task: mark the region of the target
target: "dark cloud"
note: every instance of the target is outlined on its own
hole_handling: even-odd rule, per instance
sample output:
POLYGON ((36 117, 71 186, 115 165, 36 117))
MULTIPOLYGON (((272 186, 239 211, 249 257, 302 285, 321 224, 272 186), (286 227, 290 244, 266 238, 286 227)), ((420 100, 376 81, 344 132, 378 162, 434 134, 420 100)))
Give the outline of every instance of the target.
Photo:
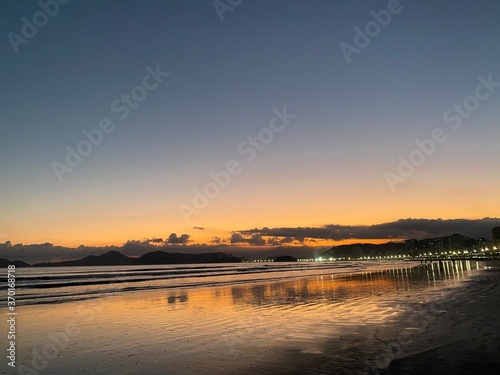
POLYGON ((279 237, 271 237, 273 238, 268 238, 267 243, 267 244, 272 245, 279 245, 281 244, 280 239, 279 237))
POLYGON ((213 244, 219 244, 224 242, 224 240, 220 237, 216 237, 218 236, 214 237, 213 237, 210 242, 213 244))
MULTIPOLYGON (((192 253, 224 252, 227 245, 221 244, 205 245, 207 244, 173 244, 169 243, 155 244, 150 243, 146 240, 130 240, 121 246, 107 246, 97 247, 80 245, 76 248, 72 248, 60 246, 56 246, 50 243, 26 245, 20 244, 13 245, 10 243, 0 243, 0 258, 12 260, 22 260, 30 264, 49 261, 53 262, 67 260, 74 260, 81 259, 90 255, 100 255, 113 250, 118 251, 125 255, 133 257, 140 256, 146 253, 156 251, 192 253)), ((229 252, 236 252, 232 248, 229 252)))
POLYGON ((256 233, 251 235, 250 237, 245 237, 243 236, 239 233, 233 233, 230 238, 230 243, 232 244, 247 243, 251 245, 258 246, 263 246, 266 244, 266 240, 262 238, 259 234, 256 233))
POLYGON ((231 244, 244 243, 246 242, 246 240, 241 234, 237 233, 233 233, 230 238, 230 242, 231 244))
MULTIPOLYGON (((281 237, 283 238, 277 237, 271 237, 273 238, 268 238, 267 243, 267 244, 272 245, 278 245, 289 244, 293 242, 294 242, 294 238, 290 237, 281 237)), ((302 241, 296 241, 299 242, 304 242, 302 241)))
POLYGON ((182 235, 178 237, 176 233, 171 233, 169 237, 168 238, 167 243, 172 244, 187 244, 189 240, 190 235, 186 234, 182 234, 182 235))
POLYGON ((476 220, 460 219, 451 219, 447 220, 439 219, 403 219, 393 222, 367 226, 326 225, 321 227, 287 227, 254 229, 238 231, 240 236, 245 235, 253 235, 257 234, 261 236, 271 237, 270 244, 277 244, 280 238, 293 238, 302 243, 306 238, 311 239, 323 239, 340 241, 350 239, 402 239, 415 238, 419 239, 433 237, 447 236, 455 233, 459 233, 474 238, 478 238, 482 237, 491 238, 491 229, 496 226, 500 226, 500 219, 496 218, 485 218, 476 220))
POLYGON ((133 246, 135 251, 143 252, 145 248, 149 247, 154 250, 154 246, 140 241, 136 244, 129 241, 121 247, 115 246, 92 247, 81 245, 76 248, 71 248, 60 246, 56 246, 50 243, 36 244, 31 244, 27 245, 19 244, 12 245, 8 240, 5 244, 0 244, 0 258, 4 258, 12 260, 22 260, 28 263, 32 264, 37 262, 71 260, 79 259, 89 255, 98 255, 113 250, 120 251, 126 255, 133 246))
POLYGON ((254 234, 246 241, 250 244, 256 246, 262 246, 266 244, 266 240, 262 238, 259 234, 254 234))
POLYGON ((150 243, 162 243, 164 242, 162 238, 153 238, 152 239, 148 239, 146 240, 150 243))
MULTIPOLYGON (((22 260, 31 264, 39 262, 70 260, 80 259, 89 255, 99 255, 114 250, 129 256, 139 256, 149 252, 155 251, 201 253, 225 251, 256 259, 265 251, 270 251, 272 245, 281 247, 280 254, 291 254, 297 250, 297 246, 283 247, 287 244, 296 245, 306 239, 331 239, 335 240, 354 239, 396 239, 440 237, 458 233, 474 238, 484 237, 491 240, 491 229, 500 225, 500 219, 494 218, 486 218, 478 220, 456 219, 452 220, 404 219, 393 222, 369 226, 352 226, 326 225, 322 227, 272 228, 252 229, 233 233, 230 239, 225 240, 219 237, 214 237, 209 245, 188 243, 190 237, 187 233, 178 236, 173 232, 166 241, 158 238, 139 240, 130 240, 121 246, 103 246, 97 247, 81 245, 75 248, 59 246, 49 243, 25 245, 21 244, 13 244, 9 241, 0 244, 0 257, 12 260, 22 260), (240 246, 249 244, 254 246, 240 246), (266 244, 270 246, 261 246, 266 244)), ((302 256, 306 257, 318 248, 303 247, 302 256)))
POLYGON ((193 228, 192 226, 193 229, 198 230, 205 230, 205 228, 203 227, 194 226, 193 228))

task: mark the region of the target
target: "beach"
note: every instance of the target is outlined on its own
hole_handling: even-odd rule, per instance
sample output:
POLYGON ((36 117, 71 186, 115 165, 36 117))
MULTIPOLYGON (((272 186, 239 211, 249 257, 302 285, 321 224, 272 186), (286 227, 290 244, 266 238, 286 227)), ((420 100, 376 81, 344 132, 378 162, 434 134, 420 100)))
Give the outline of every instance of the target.
POLYGON ((172 285, 155 289, 128 290, 134 283, 129 281, 118 288, 112 283, 87 286, 93 290, 100 290, 102 294, 94 295, 79 289, 80 299, 65 289, 56 289, 68 296, 54 301, 53 291, 38 292, 53 296, 50 303, 41 295, 18 309, 17 369, 3 366, 3 374, 27 373, 68 374, 248 374, 252 373, 301 374, 412 374, 423 368, 430 374, 495 373, 500 363, 495 357, 499 347, 499 321, 498 264, 488 262, 458 261, 427 264, 400 262, 369 267, 341 267, 337 264, 300 272, 309 276, 303 277, 287 268, 285 272, 278 269, 271 278, 262 276, 273 272, 249 270, 237 283, 230 282, 235 276, 213 275, 208 278, 221 283, 192 286, 193 276, 183 288, 172 285))
POLYGON ((0 17, 3 33, 0 97, 0 275, 0 375, 443 375, 500 374, 500 114, 500 1, 449 1, 385 0, 375 1, 157 0, 0 0, 0 17))
POLYGON ((498 374, 500 370, 500 305, 500 262, 488 261, 486 265, 487 269, 477 276, 467 281, 448 298, 438 302, 442 309, 433 314, 430 306, 426 315, 431 323, 429 330, 435 331, 433 338, 420 337, 421 345, 426 347, 394 361, 384 374, 418 374, 422 373, 439 374, 468 374, 498 374))

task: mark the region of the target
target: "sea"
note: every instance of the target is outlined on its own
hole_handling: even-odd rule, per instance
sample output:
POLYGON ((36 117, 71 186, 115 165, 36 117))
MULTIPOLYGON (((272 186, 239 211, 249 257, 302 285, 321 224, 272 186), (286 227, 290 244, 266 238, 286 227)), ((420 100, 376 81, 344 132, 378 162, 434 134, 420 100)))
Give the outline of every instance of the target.
POLYGON ((16 292, 18 305, 50 303, 51 304, 105 296, 124 292, 161 289, 180 289, 206 287, 276 281, 327 275, 349 275, 393 267, 397 263, 399 268, 405 268, 413 263, 411 262, 342 262, 301 262, 279 263, 269 262, 171 265, 133 266, 54 267, 39 267, 17 268, 16 292))

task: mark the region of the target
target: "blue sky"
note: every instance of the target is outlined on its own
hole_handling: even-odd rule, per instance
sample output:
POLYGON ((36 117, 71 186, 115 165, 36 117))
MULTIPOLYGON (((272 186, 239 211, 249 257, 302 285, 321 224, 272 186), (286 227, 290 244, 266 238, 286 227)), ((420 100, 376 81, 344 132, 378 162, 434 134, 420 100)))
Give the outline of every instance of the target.
POLYGON ((491 75, 500 82, 499 3, 492 1, 401 1, 402 10, 348 65, 338 44, 354 42, 354 27, 364 28, 373 18, 369 11, 387 9, 388 1, 244 1, 220 20, 211 1, 73 1, 60 6, 59 12, 15 53, 7 35, 11 32, 21 35, 22 17, 30 19, 42 8, 34 1, 3 1, 0 5, 1 22, 0 151, 0 235, 19 242, 94 243, 120 243, 127 239, 161 235, 168 231, 186 232, 194 225, 212 228, 210 236, 219 231, 279 225, 374 224, 406 217, 480 218, 500 215, 497 166, 500 140, 498 104, 500 93, 495 91, 422 165, 391 192, 383 173, 397 170, 399 155, 407 156, 415 147, 414 140, 429 137, 433 129, 442 125, 442 115, 448 108, 474 93, 479 76, 491 75), (205 209, 187 222, 178 211, 179 204, 191 202, 194 188, 202 188, 210 180, 209 171, 221 170, 233 158, 242 162, 243 171, 205 209), (64 161, 67 146, 75 147, 83 139, 82 130, 94 129, 104 117, 113 118, 117 127, 60 183, 50 164, 64 161), (237 151, 239 144, 268 125, 274 110, 285 107, 297 117, 248 165, 237 151), (148 65, 171 73, 124 121, 117 119, 109 104, 142 82, 148 65))

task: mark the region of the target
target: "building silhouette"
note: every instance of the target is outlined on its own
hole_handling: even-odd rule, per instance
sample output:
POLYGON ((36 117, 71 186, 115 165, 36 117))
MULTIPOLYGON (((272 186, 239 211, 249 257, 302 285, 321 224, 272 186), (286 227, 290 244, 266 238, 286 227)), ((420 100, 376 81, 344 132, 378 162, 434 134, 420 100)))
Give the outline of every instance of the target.
POLYGON ((492 242, 493 246, 500 247, 500 227, 496 227, 492 229, 492 242))
POLYGON ((465 246, 465 237, 462 235, 458 234, 454 234, 451 236, 447 237, 448 245, 448 249, 452 251, 462 250, 465 246))

